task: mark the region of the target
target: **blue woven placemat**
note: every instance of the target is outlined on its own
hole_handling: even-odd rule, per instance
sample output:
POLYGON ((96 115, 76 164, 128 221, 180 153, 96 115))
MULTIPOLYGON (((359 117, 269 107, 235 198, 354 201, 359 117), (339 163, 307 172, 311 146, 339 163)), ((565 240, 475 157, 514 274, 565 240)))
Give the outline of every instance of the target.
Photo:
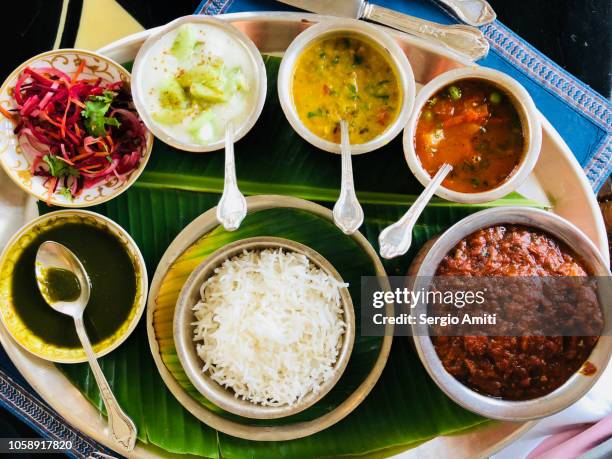
MULTIPOLYGON (((518 80, 530 93, 539 109, 561 135, 583 168, 594 190, 598 191, 612 171, 612 106, 608 100, 571 75, 519 37, 498 21, 481 28, 490 43, 491 50, 488 56, 477 62, 482 65, 500 70, 518 80)), ((295 9, 273 0, 203 0, 195 12, 206 14, 215 14, 248 11, 296 11, 295 9)), ((454 19, 428 0, 378 0, 374 3, 432 21, 448 24, 455 23, 454 19)))
MULTIPOLYGON (((587 176, 595 191, 600 188, 612 171, 612 105, 607 100, 544 56, 498 21, 481 28, 491 44, 491 53, 478 64, 501 70, 521 82, 531 94, 537 106, 560 134, 584 169, 587 176)), ((0 348, 0 405, 14 414, 28 424, 43 437, 50 439, 72 440, 74 445, 69 455, 75 457, 120 457, 71 427, 54 411, 41 400, 19 374, 8 358, 4 350, 0 348)), ((273 0, 203 0, 197 9, 196 13, 211 14, 246 11, 295 10, 273 0)), ((442 23, 454 23, 453 19, 427 0, 380 0, 375 3, 416 16, 442 23)))

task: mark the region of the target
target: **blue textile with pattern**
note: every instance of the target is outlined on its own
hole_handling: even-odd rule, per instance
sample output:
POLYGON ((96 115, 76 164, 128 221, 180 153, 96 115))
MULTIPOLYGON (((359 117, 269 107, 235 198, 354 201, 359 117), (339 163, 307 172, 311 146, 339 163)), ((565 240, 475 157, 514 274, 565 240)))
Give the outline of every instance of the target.
MULTIPOLYGON (((594 190, 598 190, 612 171, 612 106, 608 101, 562 69, 513 33, 499 22, 481 28, 492 46, 489 55, 477 63, 506 72, 522 83, 530 93, 539 109, 561 135, 583 168, 594 190)), ((96 457, 120 457, 70 426, 54 411, 40 399, 11 363, 4 350, 0 348, 0 406, 13 413, 29 425, 43 437, 49 439, 73 440, 73 447, 68 455, 79 458, 96 457)), ((292 8, 271 0, 203 0, 197 9, 196 13, 211 14, 247 11, 295 11, 292 8)), ((453 19, 428 0, 380 0, 375 3, 422 18, 446 24, 454 23, 453 19)))
MULTIPOLYGON (((601 187, 612 171, 612 106, 610 102, 544 56, 498 21, 481 29, 489 41, 491 50, 488 56, 477 63, 500 70, 518 80, 530 93, 539 109, 555 128, 567 144, 584 170, 595 192, 601 187)), ((295 9, 273 0, 203 0, 196 11, 205 14, 213 14, 250 11, 296 11, 295 9)), ((408 14, 440 23, 451 24, 457 22, 429 0, 379 0, 372 2, 408 14)))

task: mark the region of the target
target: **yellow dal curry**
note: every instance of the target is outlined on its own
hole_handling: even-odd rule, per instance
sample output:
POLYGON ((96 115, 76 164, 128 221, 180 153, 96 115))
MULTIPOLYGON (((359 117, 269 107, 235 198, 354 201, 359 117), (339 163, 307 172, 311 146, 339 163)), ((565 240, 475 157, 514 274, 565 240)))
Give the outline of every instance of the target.
POLYGON ((292 89, 294 103, 300 118, 307 128, 316 135, 331 142, 340 143, 340 119, 346 119, 349 125, 349 135, 351 144, 360 144, 368 142, 382 134, 394 121, 398 114, 402 98, 397 76, 389 61, 378 46, 356 37, 339 35, 326 38, 313 44, 304 51, 297 61, 294 71, 292 89))

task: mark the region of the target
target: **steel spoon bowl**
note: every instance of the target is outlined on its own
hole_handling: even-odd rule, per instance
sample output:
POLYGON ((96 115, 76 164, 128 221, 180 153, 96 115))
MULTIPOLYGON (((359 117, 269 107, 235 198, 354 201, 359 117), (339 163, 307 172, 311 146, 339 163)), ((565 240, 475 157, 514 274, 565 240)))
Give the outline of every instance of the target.
POLYGON ((342 158, 341 181, 341 189, 339 197, 333 208, 333 216, 334 222, 345 234, 350 235, 356 232, 362 224, 364 220, 364 213, 356 195, 354 184, 352 165, 352 154, 348 130, 348 123, 343 118, 340 122, 341 130, 341 152, 342 158))
POLYGON ((234 131, 231 121, 226 125, 225 140, 225 157, 224 180, 224 187, 222 196, 217 207, 217 219, 227 231, 234 231, 238 229, 242 221, 246 217, 247 211, 247 204, 244 196, 240 191, 237 183, 234 150, 234 131))
POLYGON ((386 259, 391 259, 404 254, 409 250, 412 240, 412 231, 414 226, 420 215, 440 185, 453 168, 450 164, 444 163, 417 199, 403 216, 396 222, 386 227, 379 235, 379 244, 381 256, 386 259))

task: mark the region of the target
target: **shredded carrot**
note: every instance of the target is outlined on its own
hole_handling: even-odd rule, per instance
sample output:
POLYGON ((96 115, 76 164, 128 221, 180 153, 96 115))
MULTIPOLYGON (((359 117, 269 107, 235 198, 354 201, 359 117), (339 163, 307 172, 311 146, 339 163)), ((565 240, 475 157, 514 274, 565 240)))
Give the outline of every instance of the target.
POLYGON ((78 79, 78 77, 82 72, 84 68, 85 64, 85 60, 83 59, 82 59, 79 65, 72 78, 72 83, 74 84, 78 79))
POLYGON ((85 159, 94 155, 95 154, 94 152, 88 153, 90 152, 85 152, 71 158, 73 162, 76 162, 85 159))
POLYGON ((76 105, 83 109, 86 108, 86 105, 77 99, 71 98, 70 97, 70 101, 76 105))
POLYGON ((74 165, 74 163, 73 162, 69 160, 64 158, 63 156, 57 155, 56 158, 70 165, 74 165))
POLYGON ((48 192, 46 201, 45 201, 47 205, 51 205, 51 198, 54 192, 57 182, 58 178, 54 177, 51 177, 48 183, 48 192))
POLYGON ((16 118, 15 116, 3 107, 0 104, 0 112, 5 118, 9 119, 12 123, 16 124, 17 123, 16 118))
POLYGON ((66 132, 66 124, 67 114, 70 106, 71 100, 70 98, 69 98, 66 104, 66 106, 63 117, 62 116, 62 121, 60 129, 62 137, 63 138, 65 138, 66 132))

